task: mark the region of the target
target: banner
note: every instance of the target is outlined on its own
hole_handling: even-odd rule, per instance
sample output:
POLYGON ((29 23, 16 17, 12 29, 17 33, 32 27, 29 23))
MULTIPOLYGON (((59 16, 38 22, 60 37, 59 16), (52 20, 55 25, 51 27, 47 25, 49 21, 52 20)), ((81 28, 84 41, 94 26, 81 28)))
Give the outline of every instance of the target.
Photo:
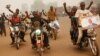
POLYGON ((94 16, 90 17, 87 17, 82 19, 81 23, 83 28, 93 28, 100 25, 100 19, 98 15, 98 17, 94 16))

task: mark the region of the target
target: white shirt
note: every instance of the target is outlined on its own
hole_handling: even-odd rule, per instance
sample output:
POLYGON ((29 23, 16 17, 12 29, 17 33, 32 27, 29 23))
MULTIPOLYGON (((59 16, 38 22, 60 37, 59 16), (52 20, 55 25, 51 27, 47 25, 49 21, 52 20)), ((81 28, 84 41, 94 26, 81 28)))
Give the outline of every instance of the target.
POLYGON ((92 16, 92 13, 88 10, 84 9, 86 10, 82 10, 81 9, 77 10, 77 11, 75 15, 76 18, 77 16, 79 20, 78 21, 81 26, 81 20, 86 17, 92 16))

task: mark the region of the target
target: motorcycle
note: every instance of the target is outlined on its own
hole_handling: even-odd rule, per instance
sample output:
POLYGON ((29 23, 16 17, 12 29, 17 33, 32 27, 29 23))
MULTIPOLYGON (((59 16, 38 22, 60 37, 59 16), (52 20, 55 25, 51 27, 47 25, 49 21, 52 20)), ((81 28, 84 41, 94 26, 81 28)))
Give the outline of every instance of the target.
POLYGON ((44 45, 43 40, 44 40, 44 36, 41 31, 40 29, 36 29, 34 33, 31 34, 34 36, 35 36, 36 44, 36 51, 38 52, 39 56, 43 56, 44 47, 43 49, 44 45))
MULTIPOLYGON (((78 43, 79 48, 89 47, 90 48, 93 55, 94 56, 99 56, 99 50, 98 46, 96 42, 96 33, 94 29, 92 27, 91 29, 83 30, 83 35, 79 44, 78 43)), ((78 41, 74 39, 79 36, 78 35, 78 33, 79 35, 78 30, 75 34, 74 31, 73 32, 74 34, 73 34, 75 38, 71 40, 74 42, 73 43, 76 41, 78 41)), ((70 33, 72 33, 71 31, 70 33)))
POLYGON ((56 21, 49 23, 49 29, 50 27, 49 36, 55 40, 57 39, 58 29, 59 29, 59 25, 57 21, 56 21))
POLYGON ((20 34, 19 27, 17 26, 13 26, 15 27, 10 27, 11 33, 15 40, 15 43, 16 49, 19 49, 21 41, 21 39, 19 35, 20 34))
POLYGON ((53 38, 55 41, 57 38, 57 30, 52 28, 51 29, 49 33, 51 38, 53 38))
MULTIPOLYGON (((96 38, 97 34, 96 35, 95 28, 97 28, 100 24, 98 18, 99 20, 99 18, 92 16, 94 17, 87 17, 83 19, 82 18, 81 24, 83 25, 80 26, 83 34, 82 33, 82 37, 78 45, 80 48, 89 47, 90 48, 93 55, 94 56, 99 56, 99 50, 98 46, 96 42, 96 38)), ((76 41, 73 41, 73 39, 77 38, 76 39, 78 38, 79 32, 78 27, 75 25, 77 28, 76 27, 77 30, 74 29, 74 27, 72 31, 70 31, 71 35, 71 37, 76 37, 74 38, 72 38, 72 40, 73 42, 77 42, 77 40, 76 41), (75 32, 75 33, 74 34, 74 32, 75 32), (73 35, 74 35, 75 36, 73 36, 73 35)))
POLYGON ((94 29, 92 28, 90 29, 84 30, 83 33, 83 39, 81 39, 81 41, 79 45, 80 48, 87 46, 89 46, 92 52, 93 56, 99 56, 99 50, 98 46, 96 42, 96 33, 94 29))

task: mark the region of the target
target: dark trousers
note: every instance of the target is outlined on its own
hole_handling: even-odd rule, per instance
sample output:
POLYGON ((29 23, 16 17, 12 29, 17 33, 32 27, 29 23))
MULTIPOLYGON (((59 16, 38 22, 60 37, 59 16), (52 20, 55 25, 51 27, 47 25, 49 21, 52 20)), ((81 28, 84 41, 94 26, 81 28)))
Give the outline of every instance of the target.
POLYGON ((12 42, 15 42, 15 39, 12 33, 10 33, 10 35, 12 42))
POLYGON ((79 31, 78 33, 78 29, 76 29, 72 28, 70 31, 71 40, 75 42, 77 42, 79 31))
POLYGON ((19 35, 22 40, 24 40, 25 32, 20 32, 20 35, 19 35))
MULTIPOLYGON (((19 35, 19 36, 23 41, 24 39, 25 33, 24 32, 20 32, 19 35)), ((15 38, 12 34, 11 32, 10 35, 12 42, 15 42, 15 38)))
POLYGON ((5 24, 0 24, 0 30, 1 28, 0 33, 2 36, 3 32, 6 37, 6 31, 5 24))

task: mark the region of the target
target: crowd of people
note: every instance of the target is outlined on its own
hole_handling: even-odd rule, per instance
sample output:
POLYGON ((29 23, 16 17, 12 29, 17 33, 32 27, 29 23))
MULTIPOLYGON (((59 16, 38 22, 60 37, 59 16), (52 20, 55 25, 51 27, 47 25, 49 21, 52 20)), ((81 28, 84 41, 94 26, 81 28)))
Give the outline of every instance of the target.
MULTIPOLYGON (((9 5, 6 6, 7 9, 9 9, 7 10, 13 14, 8 17, 5 16, 5 13, 2 13, 0 16, 0 32, 1 36, 4 32, 5 37, 6 35, 5 20, 7 20, 11 28, 12 27, 13 27, 17 25, 21 25, 20 36, 23 42, 26 42, 25 38, 24 40, 25 34, 25 32, 29 29, 31 29, 30 36, 31 42, 33 46, 31 47, 35 48, 36 47, 36 43, 35 36, 32 36, 32 33, 38 28, 40 28, 42 31, 44 36, 44 40, 43 43, 44 41, 44 46, 48 48, 50 48, 49 40, 48 35, 48 31, 49 33, 50 28, 60 29, 60 24, 59 26, 58 18, 56 13, 58 12, 56 11, 57 9, 52 6, 50 6, 50 10, 46 13, 43 9, 42 12, 37 11, 33 11, 30 15, 27 10, 26 12, 25 10, 25 14, 20 15, 19 13, 19 9, 15 9, 17 10, 15 12, 11 10, 9 5), (43 28, 46 24, 46 28, 47 30, 46 32, 43 28)), ((93 9, 92 7, 90 11, 90 8, 93 3, 93 2, 92 0, 90 4, 86 9, 85 5, 86 6, 84 2, 82 2, 80 3, 80 7, 78 8, 77 6, 73 6, 70 12, 68 11, 66 7, 66 3, 63 3, 63 8, 64 6, 65 13, 67 13, 67 14, 71 20, 71 30, 70 30, 71 32, 74 30, 75 31, 79 31, 79 33, 78 38, 75 38, 75 35, 74 37, 72 33, 71 34, 71 39, 73 40, 74 38, 74 40, 73 44, 75 45, 80 43, 80 39, 82 38, 82 34, 83 30, 80 28, 82 28, 81 23, 82 18, 90 16, 94 16, 99 17, 98 10, 98 8, 93 7, 93 9)), ((15 41, 14 37, 12 31, 13 33, 12 29, 10 32, 10 36, 12 40, 11 45, 13 45, 15 41)))

